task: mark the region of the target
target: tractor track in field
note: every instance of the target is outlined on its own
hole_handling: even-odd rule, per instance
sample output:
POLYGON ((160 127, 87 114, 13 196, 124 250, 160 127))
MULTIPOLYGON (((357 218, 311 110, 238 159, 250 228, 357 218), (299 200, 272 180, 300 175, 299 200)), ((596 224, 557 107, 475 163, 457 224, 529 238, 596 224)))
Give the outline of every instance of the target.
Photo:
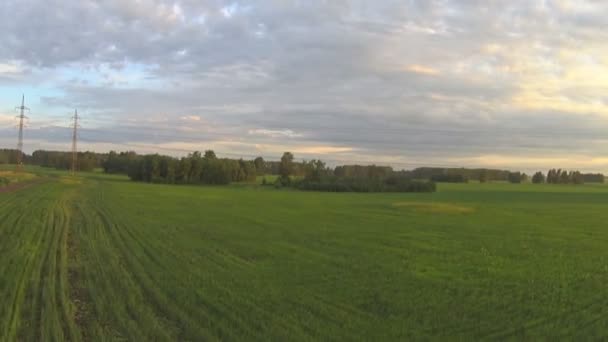
POLYGON ((82 215, 82 209, 73 197, 63 205, 67 221, 66 228, 64 232, 65 264, 66 283, 68 300, 72 305, 71 316, 70 318, 76 328, 79 332, 79 339, 82 341, 89 341, 88 327, 90 322, 94 319, 91 309, 91 299, 84 283, 84 279, 80 257, 80 242, 72 226, 76 223, 74 219, 76 215, 82 215))
MULTIPOLYGON (((18 276, 17 286, 16 286, 13 294, 13 298, 10 304, 10 315, 8 318, 8 326, 5 332, 4 338, 10 339, 18 336, 19 332, 18 324, 25 300, 27 296, 27 288, 30 278, 35 271, 36 261, 41 253, 41 248, 44 238, 44 232, 40 230, 36 232, 32 237, 32 252, 25 260, 21 271, 18 276)), ((14 219, 13 227, 18 227, 22 221, 27 219, 28 215, 27 213, 23 212, 14 219)))
POLYGON ((86 328, 90 319, 89 305, 90 301, 85 288, 81 286, 83 279, 81 272, 77 264, 76 256, 79 251, 79 244, 72 231, 70 229, 67 234, 67 252, 68 262, 67 279, 69 291, 69 296, 70 302, 74 304, 73 319, 75 324, 79 329, 81 333, 81 337, 83 341, 88 341, 86 330, 86 328))
POLYGON ((76 341, 88 340, 85 327, 88 318, 86 294, 82 293, 82 278, 77 271, 79 251, 76 234, 72 232, 73 216, 78 209, 76 206, 75 189, 59 192, 49 177, 1 190, 15 191, 41 184, 49 184, 36 188, 34 197, 12 196, 6 197, 0 203, 3 212, 0 216, 0 238, 13 239, 20 242, 2 246, 3 253, 19 253, 24 255, 18 271, 14 275, 14 282, 10 291, 12 299, 7 305, 4 321, 0 326, 0 340, 44 340, 48 338, 57 340, 76 341), (31 227, 28 230, 18 227, 31 227))

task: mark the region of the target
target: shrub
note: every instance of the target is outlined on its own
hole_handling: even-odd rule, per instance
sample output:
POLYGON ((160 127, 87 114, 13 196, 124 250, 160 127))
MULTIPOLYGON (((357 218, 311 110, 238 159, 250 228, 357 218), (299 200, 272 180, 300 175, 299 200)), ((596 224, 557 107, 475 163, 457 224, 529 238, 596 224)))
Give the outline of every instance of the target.
POLYGON ((468 178, 462 175, 458 174, 445 174, 443 175, 435 175, 431 176, 430 180, 433 182, 456 183, 466 183, 468 182, 468 178))
POLYGON ((297 183, 295 187, 301 190, 310 191, 335 192, 432 192, 436 191, 436 186, 434 182, 422 181, 415 181, 402 179, 388 178, 385 180, 367 180, 351 178, 343 178, 330 177, 317 181, 304 180, 297 183))
POLYGON ((605 182, 605 178, 603 174, 584 174, 582 175, 584 183, 603 183, 605 182))

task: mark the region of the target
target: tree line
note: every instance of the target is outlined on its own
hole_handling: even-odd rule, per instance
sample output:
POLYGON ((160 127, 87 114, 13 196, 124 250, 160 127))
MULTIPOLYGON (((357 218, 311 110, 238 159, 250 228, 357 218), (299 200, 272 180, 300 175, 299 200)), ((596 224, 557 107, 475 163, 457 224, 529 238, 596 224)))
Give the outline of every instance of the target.
POLYGON ((103 165, 105 172, 112 173, 127 173, 131 180, 154 183, 179 184, 204 184, 223 185, 235 182, 254 182, 257 176, 276 172, 277 178, 271 185, 278 187, 291 187, 302 190, 344 192, 426 192, 435 191, 435 182, 415 181, 396 172, 391 167, 351 165, 339 166, 332 169, 320 160, 315 160, 296 162, 293 153, 285 152, 279 161, 267 162, 261 156, 252 160, 218 158, 211 149, 202 154, 195 152, 181 158, 153 154, 141 156, 130 152, 119 153, 111 152, 103 165))
MULTIPOLYGON (((200 152, 195 152, 179 159, 174 157, 158 155, 159 154, 147 155, 136 158, 125 157, 128 161, 127 170, 128 177, 132 180, 156 183, 179 184, 228 184, 232 182, 253 181, 256 179, 257 173, 254 161, 248 161, 241 159, 237 160, 225 158, 218 158, 213 151, 208 150, 202 156, 200 152)), ((115 161, 109 158, 108 162, 115 161)))
POLYGON ((440 168, 423 167, 408 171, 400 171, 405 175, 411 177, 412 179, 429 180, 440 183, 466 183, 470 181, 476 181, 483 183, 495 181, 515 183, 519 183, 526 182, 529 178, 525 173, 494 169, 480 168, 440 168))
POLYGON ((466 183, 470 180, 476 180, 482 183, 493 181, 501 181, 513 183, 520 183, 531 182, 536 184, 540 183, 559 184, 605 183, 605 176, 600 173, 582 173, 579 171, 570 171, 563 169, 551 169, 545 174, 539 171, 531 177, 525 173, 505 170, 487 169, 482 168, 478 169, 456 168, 432 168, 424 167, 408 171, 402 171, 405 175, 409 175, 414 179, 428 179, 435 182, 462 183, 466 183))
POLYGON ((587 174, 583 174, 579 171, 570 171, 563 169, 550 169, 546 175, 539 171, 534 174, 532 178, 532 183, 539 184, 543 183, 554 184, 573 184, 596 183, 604 183, 605 179, 604 175, 600 173, 595 174, 591 173, 587 174))
MULTIPOLYGON (((72 152, 37 150, 32 153, 32 154, 28 159, 28 163, 45 167, 68 170, 72 167, 72 152)), ((97 168, 101 167, 106 158, 107 154, 102 154, 88 151, 86 152, 77 152, 77 163, 76 167, 78 171, 92 171, 97 168)))
MULTIPOLYGON (((23 153, 21 159, 24 164, 36 165, 45 167, 49 167, 59 169, 70 169, 72 162, 72 152, 56 151, 36 150, 30 155, 23 153)), ((81 171, 91 171, 101 166, 107 155, 107 154, 88 152, 77 152, 77 169, 81 171)), ((15 149, 0 149, 0 164, 16 164, 19 151, 15 149)))
POLYGON ((480 182, 501 181, 509 181, 509 177, 512 172, 507 170, 503 170, 482 168, 448 168, 426 167, 422 167, 409 171, 403 171, 405 172, 415 179, 433 179, 439 182, 467 182, 470 180, 479 180, 480 182))
MULTIPOLYGON (((333 169, 326 166, 324 162, 320 160, 302 161, 301 167, 304 172, 304 177, 290 184, 297 189, 309 191, 343 192, 436 192, 436 183, 429 181, 414 180, 409 176, 405 175, 401 172, 396 172, 390 167, 371 165, 348 165, 338 166, 333 169)), ((280 164, 280 176, 277 181, 282 185, 291 183, 289 173, 291 169, 290 164, 294 156, 288 152, 283 155, 280 164)))
MULTIPOLYGON (((105 173, 127 174, 132 180, 148 182, 190 184, 227 184, 232 182, 253 181, 257 176, 270 175, 278 175, 276 186, 312 187, 322 183, 335 188, 365 188, 362 184, 375 184, 368 187, 375 189, 381 188, 378 184, 392 184, 416 181, 445 182, 466 182, 473 180, 481 182, 502 181, 514 183, 524 182, 558 184, 604 183, 605 177, 600 173, 584 173, 562 169, 551 169, 545 174, 539 171, 531 177, 524 173, 504 170, 481 168, 443 168, 423 167, 410 170, 395 170, 391 167, 372 165, 343 165, 330 168, 322 160, 296 161, 294 155, 286 151, 279 161, 267 161, 260 157, 251 160, 219 158, 210 150, 203 154, 196 152, 180 158, 165 156, 157 154, 141 155, 133 151, 101 153, 89 152, 78 152, 78 162, 77 169, 81 171, 90 171, 102 167, 105 173)), ((22 153, 23 163, 66 170, 71 168, 72 152, 38 150, 29 155, 22 153)), ((16 164, 18 150, 12 149, 0 149, 0 164, 16 164)))
MULTIPOLYGON (((18 150, 14 149, 0 149, 0 164, 17 164, 18 150)), ((27 163, 29 158, 26 154, 22 153, 22 159, 21 157, 22 162, 27 163)))

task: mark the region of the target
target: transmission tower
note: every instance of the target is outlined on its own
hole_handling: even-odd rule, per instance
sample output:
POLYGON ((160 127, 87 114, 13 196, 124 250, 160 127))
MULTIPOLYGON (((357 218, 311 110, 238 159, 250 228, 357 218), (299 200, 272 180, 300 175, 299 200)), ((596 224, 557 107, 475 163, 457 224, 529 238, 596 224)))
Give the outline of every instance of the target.
POLYGON ((22 149, 23 151, 23 135, 24 121, 27 117, 25 115, 25 111, 30 109, 24 106, 24 95, 22 95, 22 101, 21 106, 15 108, 20 111, 20 115, 18 116, 19 120, 19 128, 17 148, 16 165, 16 171, 21 172, 23 168, 23 162, 22 158, 23 154, 22 149))
POLYGON ((75 110, 73 118, 73 127, 72 148, 72 157, 71 174, 74 176, 77 170, 77 142, 78 119, 79 119, 78 115, 77 110, 75 110))

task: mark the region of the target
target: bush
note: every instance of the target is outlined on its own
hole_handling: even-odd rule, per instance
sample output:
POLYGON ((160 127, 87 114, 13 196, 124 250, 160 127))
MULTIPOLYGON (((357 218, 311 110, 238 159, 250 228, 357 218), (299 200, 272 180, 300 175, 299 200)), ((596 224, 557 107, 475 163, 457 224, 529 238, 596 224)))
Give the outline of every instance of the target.
POLYGON ((288 176, 281 176, 276 179, 275 183, 279 183, 281 187, 282 186, 286 186, 286 187, 291 185, 292 183, 292 181, 290 177, 288 176))
POLYGON ((454 183, 466 183, 468 182, 468 178, 462 175, 458 174, 445 174, 443 175, 435 175, 431 176, 430 180, 433 182, 454 183))
POLYGON ((584 174, 582 175, 584 183, 604 183, 605 181, 605 176, 602 174, 584 174))
POLYGON ((384 180, 368 180, 349 178, 343 179, 335 178, 325 178, 320 181, 314 181, 304 180, 297 183, 295 187, 301 190, 308 191, 337 192, 432 192, 436 191, 436 186, 434 182, 422 181, 416 181, 391 178, 384 180))

